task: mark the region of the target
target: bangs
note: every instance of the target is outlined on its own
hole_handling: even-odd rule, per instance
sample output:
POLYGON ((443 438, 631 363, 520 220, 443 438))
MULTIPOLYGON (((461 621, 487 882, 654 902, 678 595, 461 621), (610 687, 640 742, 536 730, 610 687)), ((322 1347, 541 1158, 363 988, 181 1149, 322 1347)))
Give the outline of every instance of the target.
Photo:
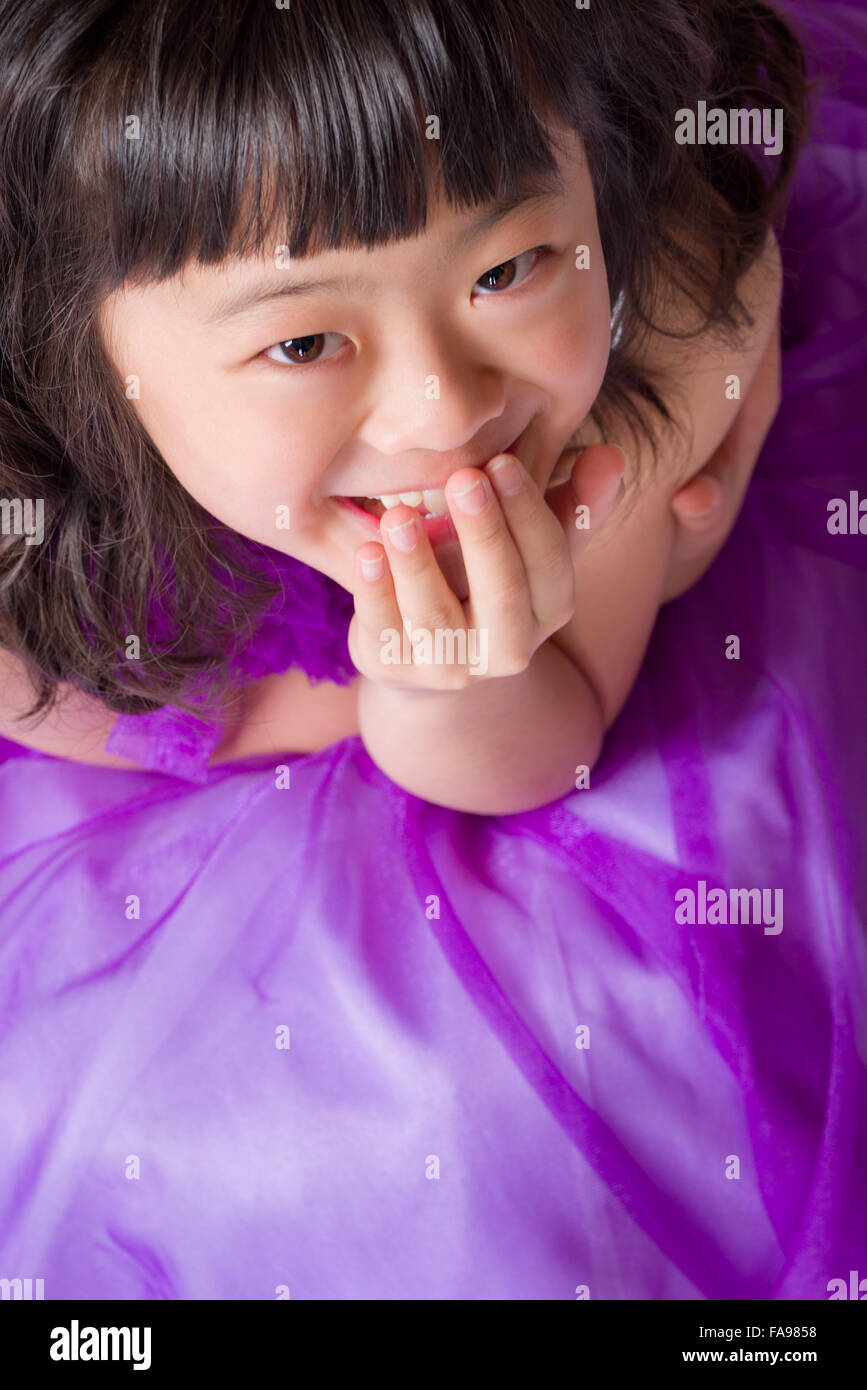
POLYGON ((288 246, 290 256, 314 255, 328 250, 370 248, 423 231, 432 195, 458 210, 535 191, 538 181, 557 173, 556 149, 548 123, 552 117, 574 125, 576 75, 568 57, 571 22, 496 0, 481 6, 461 0, 366 0, 364 4, 327 0, 284 10, 262 3, 190 5, 164 0, 112 8, 111 22, 81 34, 69 57, 88 52, 89 71, 75 75, 83 93, 72 134, 77 186, 70 201, 89 218, 88 242, 98 228, 107 252, 109 289, 129 278, 164 279, 192 258, 209 265, 236 256, 274 255, 277 245, 288 246))

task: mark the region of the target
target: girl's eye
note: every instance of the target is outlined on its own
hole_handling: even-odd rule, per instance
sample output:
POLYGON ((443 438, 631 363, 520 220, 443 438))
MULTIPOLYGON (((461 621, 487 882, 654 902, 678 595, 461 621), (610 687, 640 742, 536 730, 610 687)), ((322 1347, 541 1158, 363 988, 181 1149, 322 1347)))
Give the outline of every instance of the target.
MULTIPOLYGON (((513 288, 527 279, 541 259, 554 249, 548 246, 540 246, 496 266, 484 273, 476 283, 484 297, 513 288), (523 263, 527 268, 522 280, 515 268, 523 263)), ((323 352, 323 345, 326 339, 339 340, 343 335, 331 331, 282 341, 267 348, 262 354, 279 365, 316 365, 334 355, 335 348, 330 352, 323 352), (272 357, 278 351, 282 356, 272 357)))
POLYGON ((316 363, 326 360, 332 353, 324 354, 322 345, 325 339, 341 339, 343 335, 329 332, 299 337, 277 343, 265 350, 264 355, 280 365, 292 364, 297 366, 316 363), (286 355, 282 358, 273 358, 270 354, 276 350, 286 355))
MULTIPOLYGON (((546 246, 541 246, 502 263, 485 272, 476 283, 476 286, 482 286, 481 293, 486 297, 495 292, 511 289, 515 286, 516 273, 514 267, 533 258, 529 267, 528 274, 532 273, 538 263, 553 248, 546 246)), ((524 281, 528 275, 524 275, 524 281)))

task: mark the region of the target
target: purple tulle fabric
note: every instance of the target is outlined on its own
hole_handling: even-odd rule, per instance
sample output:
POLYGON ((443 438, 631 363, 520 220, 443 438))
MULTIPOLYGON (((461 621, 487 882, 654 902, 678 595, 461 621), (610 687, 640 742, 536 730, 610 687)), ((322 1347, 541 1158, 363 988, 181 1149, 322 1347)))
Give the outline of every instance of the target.
MULTIPOLYGON (((354 608, 352 595, 331 579, 291 557, 269 549, 263 571, 282 583, 283 589, 265 612, 252 645, 239 645, 226 657, 235 671, 251 680, 300 666, 315 685, 325 679, 344 685, 358 676, 349 654, 346 636, 354 608)), ((107 751, 153 770, 199 783, 207 782, 209 761, 226 727, 220 714, 198 716, 172 705, 145 715, 119 717, 105 745, 107 751)), ((198 695, 203 699, 209 694, 207 681, 200 683, 198 695)))
MULTIPOLYGON (((481 818, 433 806, 394 787, 353 737, 317 753, 273 758, 207 768, 203 730, 168 743, 168 723, 154 720, 138 746, 129 720, 114 746, 139 747, 149 771, 86 767, 6 746, 0 773, 0 1108, 0 1277, 43 1279, 45 1299, 828 1299, 828 1281, 867 1274, 867 1010, 865 1006, 865 681, 867 536, 828 533, 828 501, 864 492, 867 245, 865 14, 850 5, 786 6, 810 25, 820 57, 837 72, 798 174, 784 235, 783 401, 731 540, 700 584, 661 613, 642 671, 587 789, 526 815, 481 818), (783 890, 784 926, 679 924, 675 894, 702 885, 783 890), (740 636, 740 661, 724 657, 729 636, 740 636)), ((259 672, 316 660, 314 639, 293 645, 301 621, 330 640, 335 672, 346 618, 327 582, 309 574, 303 610, 286 602, 249 658, 259 672)))

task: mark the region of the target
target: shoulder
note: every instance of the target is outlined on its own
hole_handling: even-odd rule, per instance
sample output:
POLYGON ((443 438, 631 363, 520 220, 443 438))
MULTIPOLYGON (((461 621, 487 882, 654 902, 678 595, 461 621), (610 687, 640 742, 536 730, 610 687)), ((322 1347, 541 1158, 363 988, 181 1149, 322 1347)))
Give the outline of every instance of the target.
MULTIPOLYGON (((648 308, 654 327, 646 327, 630 348, 629 358, 665 400, 676 420, 688 429, 694 425, 696 398, 701 397, 698 414, 706 414, 704 407, 717 401, 726 376, 735 374, 743 397, 764 353, 777 321, 782 296, 783 268, 777 237, 771 228, 759 255, 752 261, 737 283, 736 292, 748 319, 737 336, 718 327, 705 327, 704 313, 684 289, 657 275, 650 292, 648 308)), ((598 426, 588 417, 569 442, 580 447, 604 441, 598 426)), ((707 275, 713 274, 715 261, 710 247, 700 253, 707 275)), ((620 331, 618 304, 612 307, 613 347, 620 331)), ((682 482, 690 461, 685 458, 674 479, 682 482)), ((682 453, 678 439, 669 439, 670 452, 682 453)), ((712 453, 699 436, 696 452, 712 453)), ((620 442, 609 429, 611 442, 620 442)))
POLYGON ((37 694, 22 659, 0 645, 0 735, 23 746, 60 758, 100 765, 132 767, 136 764, 105 752, 105 743, 118 717, 98 701, 85 696, 66 683, 59 683, 57 700, 51 709, 39 715, 22 718, 36 703, 37 694))
MULTIPOLYGON (((640 469, 640 491, 662 489, 669 497, 699 472, 725 438, 753 382, 778 323, 783 281, 782 261, 776 235, 770 229, 762 249, 738 281, 736 291, 744 313, 736 332, 716 325, 705 327, 703 310, 679 287, 669 284, 657 286, 653 329, 647 329, 631 354, 634 364, 646 376, 667 406, 675 422, 673 427, 658 426, 659 463, 640 469)), ((712 256, 706 252, 708 273, 712 273, 712 256)))
MULTIPOLYGON (((782 294, 782 263, 776 234, 770 228, 761 250, 738 279, 735 289, 743 313, 736 333, 724 325, 706 325, 704 308, 681 286, 657 276, 653 291, 653 329, 647 329, 635 347, 633 357, 637 365, 648 373, 668 380, 685 379, 691 372, 711 372, 732 362, 761 357, 779 308, 782 294)), ((717 274, 717 259, 712 247, 693 248, 709 282, 717 274)))
MULTIPOLYGON (((749 350, 758 344, 763 348, 769 335, 768 327, 778 312, 782 293, 783 270, 779 246, 773 229, 769 229, 761 250, 738 279, 735 290, 746 317, 737 335, 740 341, 736 344, 732 332, 720 326, 706 326, 704 310, 683 287, 657 275, 652 292, 654 329, 648 329, 635 347, 633 356, 638 365, 651 371, 682 369, 690 365, 706 365, 713 361, 724 361, 726 356, 749 350)), ((691 245, 690 250, 698 259, 708 280, 716 276, 717 258, 713 247, 697 248, 691 245)))

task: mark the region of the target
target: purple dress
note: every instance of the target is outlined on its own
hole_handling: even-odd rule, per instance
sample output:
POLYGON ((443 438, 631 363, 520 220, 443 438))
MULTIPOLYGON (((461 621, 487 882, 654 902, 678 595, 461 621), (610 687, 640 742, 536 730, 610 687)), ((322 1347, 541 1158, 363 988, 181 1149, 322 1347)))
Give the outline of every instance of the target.
MULTIPOLYGON (((586 789, 532 813, 488 818, 445 810, 401 791, 377 769, 356 736, 318 752, 206 768, 219 730, 169 711, 119 723, 111 748, 142 763, 142 771, 81 766, 4 744, 0 776, 0 1278, 43 1279, 45 1299, 827 1299, 829 1280, 867 1275, 865 1009, 867 535, 831 533, 828 502, 866 491, 867 91, 864 12, 847 4, 814 4, 805 13, 820 53, 837 71, 800 167, 782 245, 789 272, 783 315, 783 401, 731 540, 700 584, 662 611, 640 676, 586 789), (701 906, 752 888, 769 890, 761 922, 721 924, 701 906), (685 921, 686 889, 696 893, 698 921, 685 921), (740 660, 725 659, 729 636, 740 637, 740 660)), ((350 676, 344 644, 352 597, 306 567, 286 562, 295 598, 267 622, 246 668, 252 675, 298 663, 316 675, 350 676)))

